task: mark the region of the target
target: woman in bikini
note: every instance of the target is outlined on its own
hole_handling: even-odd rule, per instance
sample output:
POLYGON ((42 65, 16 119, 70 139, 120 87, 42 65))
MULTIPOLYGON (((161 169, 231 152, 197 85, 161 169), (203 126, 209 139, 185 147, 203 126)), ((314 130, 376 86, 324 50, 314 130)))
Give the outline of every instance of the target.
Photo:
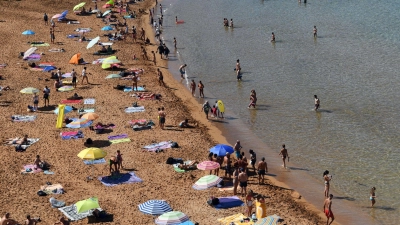
POLYGON ((376 204, 375 197, 376 199, 375 192, 376 188, 374 187, 372 187, 370 191, 370 195, 371 207, 374 207, 375 202, 376 204))
POLYGON ((194 166, 200 162, 197 161, 192 161, 192 162, 186 165, 187 164, 181 164, 177 167, 184 170, 194 170, 198 168, 196 166, 194 166))
POLYGON ((3 141, 3 144, 11 145, 18 144, 22 145, 23 144, 29 144, 28 135, 25 135, 24 138, 13 138, 7 139, 3 141))
POLYGON ((325 187, 324 194, 327 199, 329 196, 330 180, 333 178, 331 177, 333 176, 329 175, 329 171, 327 169, 323 174, 325 187))
POLYGON ((247 195, 245 201, 246 199, 247 212, 247 216, 250 217, 251 217, 253 206, 253 192, 254 191, 250 190, 247 195))

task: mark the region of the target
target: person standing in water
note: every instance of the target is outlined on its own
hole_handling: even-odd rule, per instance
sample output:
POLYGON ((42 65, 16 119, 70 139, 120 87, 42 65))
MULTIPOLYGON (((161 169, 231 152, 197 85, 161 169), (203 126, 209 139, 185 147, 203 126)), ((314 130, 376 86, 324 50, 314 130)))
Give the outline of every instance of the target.
POLYGON ((372 187, 370 191, 370 195, 371 207, 374 207, 375 202, 376 204, 375 197, 376 199, 375 192, 376 188, 374 187, 372 187))
POLYGON ((323 175, 325 188, 324 193, 325 198, 327 198, 329 196, 330 182, 332 178, 332 177, 333 176, 329 175, 329 171, 327 170, 325 171, 324 171, 323 175))
POLYGON ((283 165, 282 165, 285 169, 286 167, 286 159, 287 157, 289 162, 289 156, 286 148, 285 147, 285 143, 284 145, 283 143, 282 148, 279 154, 280 155, 281 155, 283 161, 283 165))
POLYGON ((325 199, 324 203, 323 210, 327 218, 327 223, 325 224, 329 225, 332 224, 334 220, 334 216, 332 212, 332 200, 333 196, 331 193, 328 198, 325 199), (329 224, 329 218, 331 218, 331 222, 329 224))
POLYGON ((251 90, 250 101, 250 103, 248 107, 249 109, 251 106, 255 108, 257 100, 256 94, 255 90, 251 90))
POLYGON ((313 29, 313 34, 314 38, 317 38, 317 29, 315 25, 313 29))
POLYGON ((315 106, 314 110, 317 111, 319 109, 320 105, 320 101, 318 97, 316 96, 318 95, 314 95, 314 100, 315 106))
POLYGON ((204 91, 203 93, 204 88, 204 84, 200 81, 199 80, 198 86, 199 92, 199 96, 200 98, 204 98, 204 91))
POLYGON ((275 42, 275 35, 273 31, 271 37, 271 42, 275 42))
POLYGON ((195 94, 196 84, 194 80, 192 80, 190 86, 191 94, 192 92, 193 97, 195 97, 195 94))
POLYGON ((229 27, 233 28, 233 19, 231 18, 230 22, 229 27))
POLYGON ((185 65, 181 65, 179 68, 179 70, 181 77, 181 83, 184 78, 185 80, 184 74, 185 76, 186 71, 185 70, 185 66, 186 68, 187 64, 183 64, 185 65))
POLYGON ((177 41, 175 37, 173 38, 174 48, 177 49, 177 41))
POLYGON ((237 79, 238 81, 241 80, 241 74, 240 76, 241 72, 241 68, 240 64, 239 59, 237 59, 235 68, 237 75, 237 79))

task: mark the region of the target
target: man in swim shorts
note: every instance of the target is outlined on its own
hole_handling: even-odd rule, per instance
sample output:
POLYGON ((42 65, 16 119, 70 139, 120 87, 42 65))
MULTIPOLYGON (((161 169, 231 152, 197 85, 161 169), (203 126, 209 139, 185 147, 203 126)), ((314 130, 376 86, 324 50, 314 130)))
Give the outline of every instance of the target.
POLYGON ((281 155, 283 161, 283 165, 282 165, 285 169, 286 167, 286 159, 287 157, 289 161, 289 156, 286 148, 285 147, 285 143, 284 145, 283 143, 282 148, 279 154, 280 155, 281 155))
POLYGON ((262 157, 261 161, 259 162, 257 167, 258 173, 259 184, 264 183, 264 177, 266 173, 267 171, 268 173, 267 163, 265 161, 265 157, 262 157))
POLYGON ((331 193, 327 199, 325 199, 323 209, 325 214, 327 218, 327 223, 325 224, 329 225, 332 224, 334 220, 334 216, 331 209, 332 204, 332 200, 333 196, 331 193), (331 222, 329 224, 329 218, 331 218, 331 222))
POLYGON ((184 78, 185 80, 184 76, 186 72, 185 73, 185 68, 187 65, 188 64, 183 64, 185 65, 181 65, 179 68, 179 70, 181 77, 181 83, 184 78))
POLYGON ((318 95, 314 95, 315 108, 313 109, 316 111, 319 109, 320 105, 320 101, 318 97, 316 96, 318 95))
POLYGON ((244 169, 242 168, 240 168, 240 172, 238 177, 239 183, 240 188, 241 186, 241 195, 244 196, 247 194, 247 187, 248 177, 244 169), (243 192, 244 190, 244 194, 243 192))

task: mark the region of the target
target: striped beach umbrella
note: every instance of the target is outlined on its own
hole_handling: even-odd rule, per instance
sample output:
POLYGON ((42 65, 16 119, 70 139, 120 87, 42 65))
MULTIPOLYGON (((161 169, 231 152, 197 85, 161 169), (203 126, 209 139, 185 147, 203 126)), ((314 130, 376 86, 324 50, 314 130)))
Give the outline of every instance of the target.
POLYGON ((150 200, 148 201, 143 203, 139 205, 138 206, 140 211, 146 214, 155 215, 161 215, 167 212, 173 211, 172 210, 172 209, 166 201, 160 200, 150 200))
POLYGON ((85 119, 80 119, 72 118, 73 122, 70 123, 66 125, 66 127, 71 128, 80 128, 89 127, 93 122, 93 121, 85 119))
POLYGON ((216 169, 220 167, 220 164, 218 162, 210 161, 204 161, 200 163, 197 166, 198 169, 203 170, 212 170, 216 169))
POLYGON ((99 117, 99 115, 95 113, 91 112, 84 114, 81 118, 81 119, 94 120, 98 119, 99 117))
POLYGON ((59 88, 58 87, 58 91, 63 92, 74 90, 74 87, 72 86, 63 86, 59 88))
POLYGON ((156 219, 155 222, 156 224, 163 225, 173 225, 181 223, 189 220, 188 216, 185 214, 179 211, 172 211, 163 214, 156 219))
POLYGON ((192 187, 197 190, 204 190, 215 186, 222 181, 222 178, 219 177, 215 175, 208 175, 200 178, 192 187))

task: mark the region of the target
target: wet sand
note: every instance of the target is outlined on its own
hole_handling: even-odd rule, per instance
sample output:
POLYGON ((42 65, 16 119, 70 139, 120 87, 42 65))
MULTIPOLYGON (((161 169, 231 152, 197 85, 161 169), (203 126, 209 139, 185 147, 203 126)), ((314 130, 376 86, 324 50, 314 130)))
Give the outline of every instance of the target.
MULTIPOLYGON (((131 81, 103 79, 109 74, 115 72, 102 70, 100 65, 87 64, 88 69, 90 85, 80 85, 80 75, 77 89, 70 92, 56 92, 53 87, 53 80, 45 81, 51 74, 43 72, 30 71, 26 63, 18 58, 18 54, 29 49, 28 41, 43 41, 50 43, 49 26, 44 24, 42 18, 45 11, 50 17, 67 9, 71 10, 66 18, 79 20, 82 24, 72 25, 56 22, 55 33, 57 44, 52 44, 48 47, 38 47, 37 52, 43 52, 41 62, 52 62, 64 72, 69 72, 74 68, 79 74, 84 66, 68 64, 69 59, 76 53, 80 52, 85 61, 90 63, 94 60, 102 57, 91 55, 98 47, 86 49, 87 42, 80 43, 65 37, 79 27, 89 27, 94 30, 86 34, 89 39, 105 33, 99 29, 106 25, 94 16, 75 16, 71 11, 75 3, 63 1, 43 1, 39 3, 27 1, 1 1, 1 30, 1 51, 0 64, 7 63, 7 67, 0 70, 5 79, 0 81, 0 86, 10 86, 12 90, 2 92, 0 112, 1 139, 19 137, 26 134, 33 138, 41 138, 38 142, 29 147, 25 152, 17 152, 11 146, 1 146, 0 201, 0 213, 10 212, 12 217, 21 223, 27 214, 42 217, 42 224, 52 224, 62 215, 60 211, 51 207, 48 198, 54 197, 70 205, 80 200, 95 196, 99 198, 100 205, 106 212, 114 215, 113 220, 110 224, 153 224, 154 217, 139 212, 137 205, 151 199, 166 199, 173 209, 186 213, 192 221, 202 224, 219 224, 215 219, 245 212, 244 206, 227 210, 215 210, 206 204, 209 195, 208 191, 196 191, 191 187, 195 181, 208 173, 203 171, 195 171, 184 173, 176 173, 171 166, 165 163, 168 157, 173 157, 201 161, 206 160, 208 149, 217 143, 228 143, 219 130, 205 119, 200 107, 185 88, 170 75, 167 69, 167 61, 157 58, 158 65, 154 67, 152 62, 132 59, 133 53, 140 58, 140 47, 143 42, 134 43, 130 36, 124 41, 115 42, 112 48, 118 50, 115 55, 123 62, 123 68, 143 68, 145 72, 140 77, 139 85, 146 85, 148 91, 162 95, 162 101, 148 100, 139 101, 130 96, 133 92, 122 92, 112 88, 117 85, 131 85, 131 81), (55 129, 56 116, 52 111, 59 104, 61 99, 65 99, 76 92, 85 98, 96 98, 95 111, 101 117, 95 122, 113 123, 117 126, 109 134, 96 134, 87 128, 81 129, 86 138, 75 140, 61 140, 59 132, 73 130, 68 128, 55 129), (141 183, 120 185, 113 187, 106 187, 97 180, 87 181, 86 177, 91 174, 91 167, 85 165, 76 155, 85 147, 84 142, 87 137, 96 141, 95 147, 102 147, 108 154, 107 159, 116 154, 117 149, 122 151, 124 162, 125 172, 132 171, 144 181, 141 183), (32 103, 32 96, 18 92, 25 87, 35 87, 41 90, 47 85, 51 88, 50 106, 33 113, 26 113, 26 106, 32 103), (168 130, 162 130, 157 126, 150 130, 134 131, 129 127, 128 121, 135 119, 150 119, 157 122, 157 108, 165 106, 167 115, 166 122, 168 130), (32 164, 36 155, 50 163, 54 175, 47 175, 40 173, 24 175, 20 173, 23 165, 32 164), (146 152, 141 149, 144 145, 168 140, 176 141, 181 148, 167 150, 161 153, 146 152), (47 182, 58 183, 64 186, 65 194, 40 197, 35 193, 47 182), (128 134, 131 142, 109 145, 107 139, 108 135, 128 134), (123 109, 136 101, 145 108, 146 112, 126 114, 123 109), (16 114, 38 116, 34 122, 11 122, 10 117, 16 114), (199 125, 191 129, 180 129, 177 125, 186 118, 199 125), (167 88, 161 87, 157 84, 156 67, 162 70, 167 88), (67 52, 59 53, 48 52, 49 48, 63 48, 67 52), (27 28, 37 33, 32 36, 20 35, 27 28)), ((277 214, 284 219, 283 224, 322 224, 321 213, 313 207, 303 201, 295 191, 286 188, 284 184, 274 182, 272 177, 266 185, 258 186, 256 176, 251 176, 249 189, 267 196, 268 215, 277 214)), ((129 27, 136 26, 138 31, 144 26, 147 35, 153 31, 148 22, 148 14, 139 14, 139 18, 127 20, 129 27)), ((93 165, 95 177, 109 175, 107 164, 93 165)), ((130 5, 133 10, 147 9, 155 3, 147 1, 130 5)), ((218 197, 234 195, 229 192, 220 192, 215 188, 209 192, 218 197)), ((151 60, 151 50, 156 50, 157 45, 151 45, 146 47, 151 60)), ((88 219, 82 219, 75 224, 86 224, 88 219)), ((77 117, 77 112, 71 112, 68 116, 77 117)), ((95 7, 89 1, 86 8, 95 7)), ((39 106, 43 107, 43 99, 40 99, 39 106)), ((107 42, 103 36, 100 41, 107 42)), ((84 105, 73 105, 78 108, 84 105)))

